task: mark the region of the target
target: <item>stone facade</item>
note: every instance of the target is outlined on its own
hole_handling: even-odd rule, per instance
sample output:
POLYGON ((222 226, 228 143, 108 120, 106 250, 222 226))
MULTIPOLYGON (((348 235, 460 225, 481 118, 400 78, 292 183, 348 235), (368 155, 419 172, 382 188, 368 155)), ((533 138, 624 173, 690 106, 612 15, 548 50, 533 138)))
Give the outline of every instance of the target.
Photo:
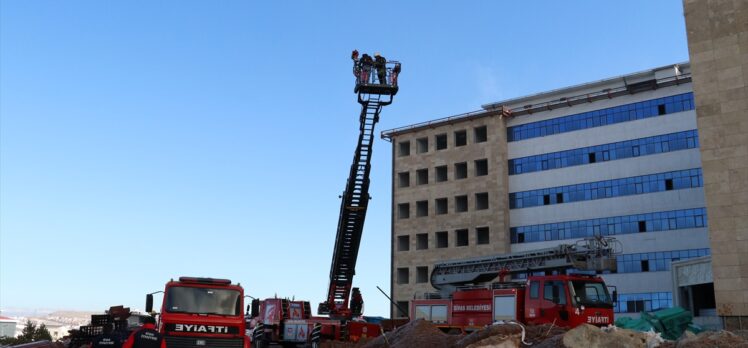
POLYGON ((684 6, 696 107, 703 165, 704 187, 710 223, 710 235, 715 293, 718 315, 725 317, 725 324, 728 328, 742 324, 744 329, 748 322, 748 0, 684 0, 684 6))
MULTIPOLYGON (((392 239, 392 285, 391 292, 394 300, 402 303, 413 298, 414 294, 434 291, 430 284, 430 274, 433 264, 444 260, 509 252, 507 185, 506 126, 499 116, 470 119, 459 119, 454 122, 393 135, 390 140, 393 144, 393 188, 392 217, 394 233, 392 239), (467 196, 467 211, 458 211, 458 201, 467 196), (437 150, 437 139, 446 139, 446 148, 437 150), (487 194, 488 201, 486 206, 478 202, 480 194, 487 194), (457 141, 458 135, 465 134, 465 145, 458 146, 457 141), (484 160, 487 165, 487 173, 478 168, 484 160), (426 215, 417 211, 424 206, 428 205, 426 215), (466 167, 466 177, 460 178, 459 172, 466 167), (446 198, 446 214, 442 209, 446 198), (422 180, 426 171, 427 183, 422 180), (408 212, 407 217, 403 216, 405 208, 408 212), (446 166, 446 179, 442 176, 446 166), (410 154, 404 155, 405 147, 410 154), (485 141, 481 138, 484 129, 485 141), (437 175, 437 168, 443 172, 437 175)), ((393 306, 392 315, 397 317, 397 311, 393 306)))

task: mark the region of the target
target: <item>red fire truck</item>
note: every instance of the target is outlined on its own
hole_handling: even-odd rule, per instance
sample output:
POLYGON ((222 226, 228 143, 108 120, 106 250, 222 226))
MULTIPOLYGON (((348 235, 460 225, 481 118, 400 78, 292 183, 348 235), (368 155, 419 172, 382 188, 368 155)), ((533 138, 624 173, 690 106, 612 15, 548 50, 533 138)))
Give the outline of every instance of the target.
POLYGON ((375 125, 384 106, 391 104, 398 88, 396 75, 401 67, 399 62, 387 62, 382 71, 387 73, 374 81, 374 75, 364 71, 356 59, 358 52, 354 50, 354 73, 356 80, 354 92, 358 94, 357 100, 362 107, 359 117, 360 124, 358 141, 345 189, 341 196, 341 204, 335 244, 331 265, 328 291, 326 301, 318 305, 318 314, 327 316, 312 316, 309 302, 275 298, 253 301, 250 319, 254 347, 263 347, 271 343, 276 343, 291 346, 303 343, 318 344, 320 339, 330 339, 356 342, 362 338, 380 335, 380 325, 362 320, 363 300, 359 288, 352 287, 355 268, 369 200, 369 176, 375 125))
MULTIPOLYGON (((163 334, 168 347, 200 347, 223 348, 250 347, 250 341, 245 332, 245 325, 243 307, 244 292, 240 284, 232 284, 230 280, 224 279, 189 277, 180 277, 178 281, 170 280, 165 287, 159 322, 159 331, 163 334)), ((153 294, 148 294, 146 298, 146 312, 152 312, 153 306, 153 294)))
POLYGON ((513 320, 528 324, 553 323, 558 326, 573 327, 585 323, 601 326, 613 324, 613 304, 616 300, 617 295, 615 290, 610 294, 602 278, 593 275, 575 274, 564 274, 550 275, 554 272, 563 273, 569 270, 591 271, 616 270, 616 256, 620 251, 620 244, 613 238, 598 237, 583 240, 571 245, 565 244, 552 248, 437 264, 431 274, 431 283, 440 292, 426 294, 421 298, 413 300, 410 310, 411 319, 428 319, 443 330, 473 331, 500 320, 513 320), (530 274, 525 281, 504 281, 505 277, 517 274, 530 274), (500 282, 484 284, 498 277, 500 282), (545 272, 549 275, 530 275, 538 272, 545 272))

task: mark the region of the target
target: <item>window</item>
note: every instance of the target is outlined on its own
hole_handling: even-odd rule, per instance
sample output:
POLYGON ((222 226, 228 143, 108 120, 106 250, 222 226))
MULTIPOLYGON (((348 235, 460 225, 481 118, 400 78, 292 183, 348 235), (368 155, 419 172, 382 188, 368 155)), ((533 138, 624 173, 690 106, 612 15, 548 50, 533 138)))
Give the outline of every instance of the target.
POLYGON ((428 169, 418 169, 420 170, 416 170, 416 184, 419 185, 423 185, 428 184, 428 169))
POLYGON ((439 166, 435 167, 435 178, 436 182, 443 182, 448 180, 447 169, 448 169, 446 165, 442 165, 444 166, 439 166))
POLYGON ((448 241, 448 232, 444 231, 440 231, 442 232, 437 232, 435 233, 436 239, 436 248, 447 248, 449 244, 448 241))
POLYGON ((409 172, 400 172, 402 173, 398 173, 398 185, 400 188, 409 187, 410 181, 410 177, 409 172))
POLYGON ((616 256, 617 267, 619 273, 655 272, 662 271, 671 271, 671 262, 681 260, 710 255, 710 248, 703 248, 701 249, 675 250, 671 251, 663 251, 644 253, 620 254, 616 256))
POLYGON ((697 147, 698 139, 697 129, 679 132, 618 142, 537 155, 519 158, 510 159, 508 167, 511 175, 561 168, 605 161, 617 160, 641 156, 645 156, 697 147))
POLYGON ((507 140, 511 142, 538 137, 547 136, 567 132, 625 122, 694 109, 694 100, 693 93, 688 93, 665 97, 597 110, 546 120, 534 122, 507 128, 507 140), (657 109, 652 107, 658 105, 657 109))
POLYGON ((426 266, 418 266, 420 267, 416 267, 416 283, 425 283, 429 281, 428 272, 428 267, 426 266))
POLYGON ((481 126, 479 127, 474 128, 474 139, 475 143, 487 142, 487 127, 485 126, 481 126))
POLYGON ((398 147, 399 149, 398 153, 400 157, 407 156, 411 155, 410 154, 410 141, 402 141, 404 142, 400 142, 398 147))
POLYGON ((515 209, 554 204, 600 199, 665 191, 703 186, 703 178, 701 168, 690 169, 632 177, 585 183, 565 186, 545 188, 527 191, 509 193, 510 209, 515 209), (557 200, 557 193, 563 193, 562 201, 557 200))
POLYGON ((428 249, 428 234, 426 233, 418 233, 420 234, 416 234, 416 250, 423 250, 428 249))
POLYGON ((440 134, 435 136, 436 148, 436 150, 442 150, 447 148, 447 134, 440 134))
POLYGON ((426 137, 422 138, 420 138, 416 140, 417 148, 416 147, 417 153, 424 153, 428 152, 428 138, 426 137))
POLYGON ((564 202, 564 198, 563 193, 557 193, 556 196, 556 202, 558 203, 562 203, 564 202))
POLYGON ((459 196, 455 196, 455 212, 464 212, 468 211, 468 199, 467 195, 463 195, 459 196))
POLYGON ((409 282, 409 272, 408 268, 397 268, 397 283, 400 284, 408 284, 409 282))
POLYGON ((409 236, 398 236, 397 239, 398 251, 409 251, 410 243, 410 241, 409 236))
POLYGON ((487 159, 482 159, 480 160, 476 160, 475 163, 475 175, 478 176, 483 176, 488 175, 488 164, 487 159))
POLYGON ((634 312, 632 313, 640 312, 645 310, 644 301, 645 300, 628 300, 630 301, 626 301, 629 312, 634 312))
POLYGON ((459 130, 461 131, 456 131, 454 132, 455 144, 456 147, 463 146, 467 145, 467 134, 465 130, 459 130))
POLYGON ((481 245, 485 244, 489 244, 489 228, 487 227, 479 227, 475 229, 476 233, 476 240, 477 244, 481 245))
POLYGON ((400 203, 402 204, 398 204, 398 218, 401 219, 405 219, 409 218, 409 203, 400 203))
POLYGON ((408 301, 397 301, 397 306, 395 306, 396 316, 400 318, 404 318, 409 316, 408 309, 408 301))
POLYGON ((484 210, 489 208, 489 206, 488 193, 477 193, 476 196, 476 210, 484 210))
POLYGON ((564 285, 562 281, 545 281, 544 286, 543 295, 545 300, 552 301, 554 300, 553 295, 554 288, 558 289, 558 300, 557 304, 566 304, 566 300, 565 289, 564 285))
POLYGON ((436 215, 440 215, 447 214, 448 212, 448 202, 447 198, 439 198, 435 199, 436 215))
POLYGON ((455 163, 455 179, 462 179, 467 178, 467 171, 468 173, 467 166, 467 162, 463 162, 459 163, 455 163))
POLYGON ((417 201, 416 204, 416 216, 419 217, 423 217, 428 216, 428 201, 424 200, 425 201, 417 201))
POLYGON ((456 245, 456 246, 460 247, 461 246, 467 246, 469 245, 468 238, 469 238, 467 229, 460 229, 455 231, 456 245))
POLYGON ((530 298, 533 299, 538 299, 539 297, 539 291, 540 285, 538 281, 532 281, 530 284, 530 298))
POLYGON ((638 231, 641 232, 646 232, 647 230, 646 225, 646 221, 638 221, 638 231))
POLYGON ((665 182, 665 190, 670 191, 668 190, 673 190, 673 179, 666 179, 665 182))

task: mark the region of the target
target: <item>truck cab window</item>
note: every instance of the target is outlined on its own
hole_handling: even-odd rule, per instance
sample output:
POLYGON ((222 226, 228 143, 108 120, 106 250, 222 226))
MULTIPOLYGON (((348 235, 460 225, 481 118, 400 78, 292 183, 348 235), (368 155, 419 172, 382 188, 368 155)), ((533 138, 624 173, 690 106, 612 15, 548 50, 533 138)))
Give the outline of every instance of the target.
POLYGON ((559 281, 547 281, 544 285, 544 299, 553 302, 554 300, 553 295, 554 287, 558 289, 558 300, 557 304, 566 304, 566 299, 565 290, 563 284, 563 282, 559 281))
POLYGON ((530 285, 530 298, 533 299, 538 299, 539 297, 539 282, 537 281, 532 281, 530 285))

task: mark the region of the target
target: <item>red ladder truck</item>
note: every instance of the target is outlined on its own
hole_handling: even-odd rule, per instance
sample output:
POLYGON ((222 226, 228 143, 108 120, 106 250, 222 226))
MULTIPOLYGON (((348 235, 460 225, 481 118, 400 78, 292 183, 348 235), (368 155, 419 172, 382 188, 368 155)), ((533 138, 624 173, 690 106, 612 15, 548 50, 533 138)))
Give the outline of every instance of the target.
POLYGON ((602 278, 594 275, 578 274, 563 274, 570 270, 593 271, 616 270, 616 256, 621 250, 620 243, 612 237, 598 237, 581 240, 574 244, 563 244, 556 247, 501 255, 440 263, 435 265, 431 275, 431 284, 439 293, 429 293, 411 302, 410 319, 428 319, 445 332, 457 330, 463 332, 477 330, 500 320, 513 320, 528 324, 540 324, 551 323, 564 327, 574 327, 583 323, 605 326, 613 323, 613 306, 617 296, 615 289, 611 296, 602 278), (521 281, 504 281, 506 276, 526 274, 527 278, 521 281), (531 275, 543 271, 548 275, 531 275), (488 283, 498 277, 500 282, 488 283))
POLYGON ((329 276, 329 285, 326 300, 318 305, 318 314, 327 316, 312 316, 309 302, 275 298, 252 301, 250 321, 253 330, 252 334, 253 346, 262 348, 271 343, 293 346, 307 343, 318 344, 320 339, 326 339, 356 342, 362 338, 380 335, 380 325, 359 320, 363 313, 363 299, 358 288, 352 287, 355 268, 369 200, 369 177, 375 126, 383 107, 392 103, 394 96, 398 91, 397 75, 400 71, 400 63, 395 61, 386 62, 386 78, 380 81, 373 70, 368 74, 362 73, 362 68, 354 58, 354 73, 356 80, 354 91, 358 95, 357 100, 361 105, 359 135, 357 144, 345 189, 341 196, 341 203, 336 237, 329 276))
MULTIPOLYGON (((191 277, 180 277, 178 281, 170 280, 165 286, 158 328, 166 341, 167 347, 176 348, 199 347, 224 348, 250 348, 250 340, 246 335, 243 308, 244 291, 240 284, 232 284, 230 280, 226 279, 191 277)), ((153 309, 153 294, 148 294, 146 298, 146 311, 150 313, 153 309)))

